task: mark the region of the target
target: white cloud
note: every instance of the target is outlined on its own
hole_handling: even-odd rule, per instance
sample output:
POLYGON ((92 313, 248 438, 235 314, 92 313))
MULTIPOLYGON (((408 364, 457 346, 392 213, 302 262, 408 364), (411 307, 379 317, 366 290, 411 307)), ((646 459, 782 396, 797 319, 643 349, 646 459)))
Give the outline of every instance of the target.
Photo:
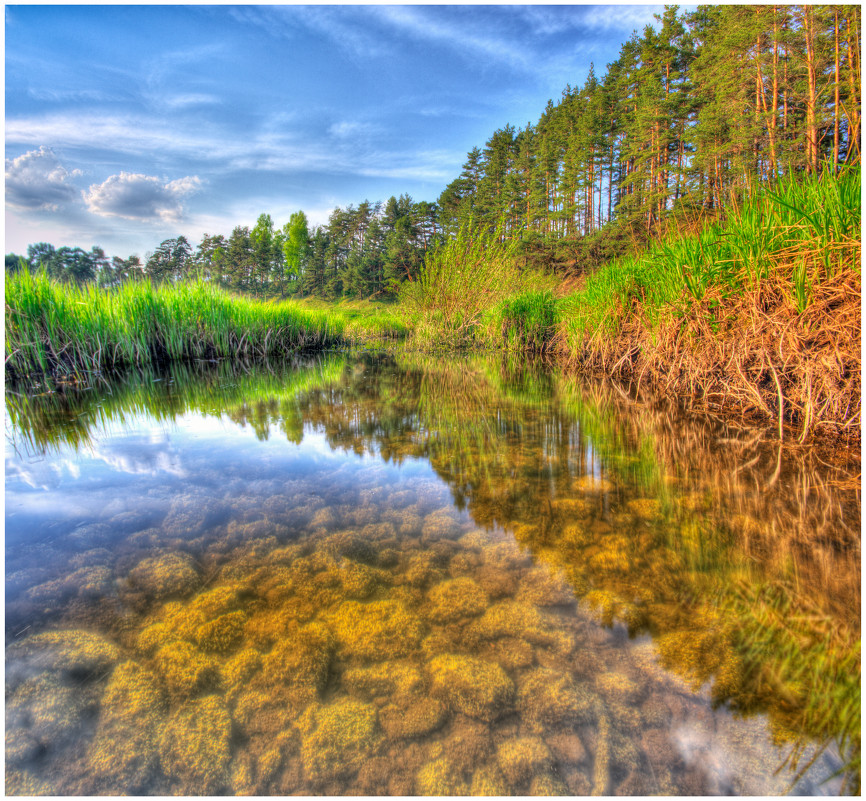
POLYGON ((393 44, 374 31, 367 30, 364 23, 368 17, 369 7, 314 5, 274 5, 251 7, 232 7, 229 12, 237 21, 261 27, 271 36, 293 40, 303 38, 307 32, 322 36, 333 42, 340 51, 359 62, 373 58, 381 58, 393 52, 393 44))
POLYGON ((14 159, 6 159, 5 166, 6 205, 25 210, 50 210, 55 211, 76 198, 78 191, 70 179, 82 174, 77 170, 69 171, 63 166, 50 148, 40 146, 38 150, 30 151, 14 159))
POLYGON ((203 93, 188 93, 184 94, 168 95, 162 97, 161 101, 164 106, 174 109, 205 105, 217 105, 222 102, 220 98, 213 94, 203 93))
POLYGON ((382 6, 376 8, 374 13, 384 22, 396 28, 401 32, 422 40, 429 40, 448 45, 462 54, 472 53, 483 58, 508 63, 513 67, 524 68, 531 66, 534 62, 516 40, 475 33, 468 29, 462 20, 454 24, 442 21, 440 15, 421 8, 406 6, 382 6))
POLYGON ((195 175, 167 182, 162 179, 142 174, 121 172, 108 178, 101 184, 93 184, 83 195, 88 208, 92 213, 102 216, 111 216, 134 220, 174 222, 180 220, 183 214, 181 199, 199 188, 201 181, 195 175))
POLYGON ((365 137, 377 133, 380 129, 376 126, 372 124, 354 121, 344 121, 330 125, 328 131, 333 137, 342 138, 357 137, 361 136, 365 137))

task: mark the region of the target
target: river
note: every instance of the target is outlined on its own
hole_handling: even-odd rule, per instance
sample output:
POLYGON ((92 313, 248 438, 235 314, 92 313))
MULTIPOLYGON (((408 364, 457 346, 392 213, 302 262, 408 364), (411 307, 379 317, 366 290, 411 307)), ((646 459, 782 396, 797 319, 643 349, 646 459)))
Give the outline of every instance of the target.
POLYGON ((324 355, 279 366, 199 362, 67 384, 6 387, 6 790, 9 794, 720 795, 859 793, 860 784, 860 467, 776 442, 775 431, 680 409, 609 382, 583 382, 541 366, 495 357, 437 358, 399 351, 324 355))

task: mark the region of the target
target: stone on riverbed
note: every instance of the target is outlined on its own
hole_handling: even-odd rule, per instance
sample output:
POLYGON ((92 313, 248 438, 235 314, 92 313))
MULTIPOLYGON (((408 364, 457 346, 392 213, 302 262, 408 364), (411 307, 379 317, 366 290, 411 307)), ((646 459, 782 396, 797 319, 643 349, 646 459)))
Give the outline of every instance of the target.
POLYGON ((499 664, 472 657, 444 654, 433 658, 429 664, 432 681, 431 694, 444 700, 455 710, 474 718, 489 722, 513 711, 514 695, 514 684, 499 664))

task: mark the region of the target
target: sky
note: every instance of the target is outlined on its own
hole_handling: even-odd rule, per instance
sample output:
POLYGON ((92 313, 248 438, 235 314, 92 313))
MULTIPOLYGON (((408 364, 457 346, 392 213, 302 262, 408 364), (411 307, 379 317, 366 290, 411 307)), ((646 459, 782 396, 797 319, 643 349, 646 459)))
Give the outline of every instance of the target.
POLYGON ((435 201, 447 184, 458 176, 469 151, 508 123, 518 128, 537 122, 549 98, 557 102, 567 84, 582 87, 592 62, 600 77, 632 32, 653 23, 662 5, 183 5, 5 5, 5 252, 26 253, 27 244, 39 242, 85 248, 100 245, 109 256, 146 256, 163 240, 183 234, 195 248, 205 233, 229 235, 236 225, 252 226, 266 212, 280 228, 294 211, 303 210, 313 225, 325 223, 332 209, 407 194, 415 201, 435 201))

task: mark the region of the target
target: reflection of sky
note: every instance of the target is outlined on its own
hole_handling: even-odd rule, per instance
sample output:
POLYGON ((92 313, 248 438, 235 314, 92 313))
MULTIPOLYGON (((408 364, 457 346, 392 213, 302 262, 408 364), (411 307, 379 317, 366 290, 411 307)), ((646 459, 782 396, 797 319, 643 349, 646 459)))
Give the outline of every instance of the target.
POLYGON ((251 426, 239 426, 227 418, 190 413, 170 421, 160 421, 141 414, 93 428, 88 446, 79 450, 63 445, 56 454, 30 453, 22 443, 6 439, 5 456, 6 491, 5 498, 7 537, 23 543, 50 525, 57 536, 92 522, 104 522, 121 512, 161 509, 163 514, 175 497, 191 493, 204 498, 223 499, 233 493, 254 494, 257 480, 283 487, 288 480, 313 481, 320 490, 339 490, 339 486, 357 484, 359 471, 363 471, 365 484, 373 480, 386 484, 418 475, 439 481, 426 461, 407 460, 402 466, 386 465, 374 454, 359 455, 330 447, 324 431, 305 425, 302 443, 296 444, 274 432, 266 441, 259 440, 251 426))
MULTIPOLYGON (((837 795, 840 789, 841 780, 822 781, 841 765, 834 762, 832 754, 825 755, 829 768, 819 764, 806 772, 795 788, 790 788, 791 776, 786 770, 773 775, 765 770, 767 765, 780 765, 787 750, 774 745, 768 734, 768 722, 764 716, 736 720, 724 710, 717 710, 711 724, 695 720, 680 725, 671 732, 671 737, 686 765, 698 771, 707 778, 709 792, 715 795, 783 795, 793 790, 795 795, 837 795)), ((802 758, 802 765, 809 764, 809 753, 802 758)))

